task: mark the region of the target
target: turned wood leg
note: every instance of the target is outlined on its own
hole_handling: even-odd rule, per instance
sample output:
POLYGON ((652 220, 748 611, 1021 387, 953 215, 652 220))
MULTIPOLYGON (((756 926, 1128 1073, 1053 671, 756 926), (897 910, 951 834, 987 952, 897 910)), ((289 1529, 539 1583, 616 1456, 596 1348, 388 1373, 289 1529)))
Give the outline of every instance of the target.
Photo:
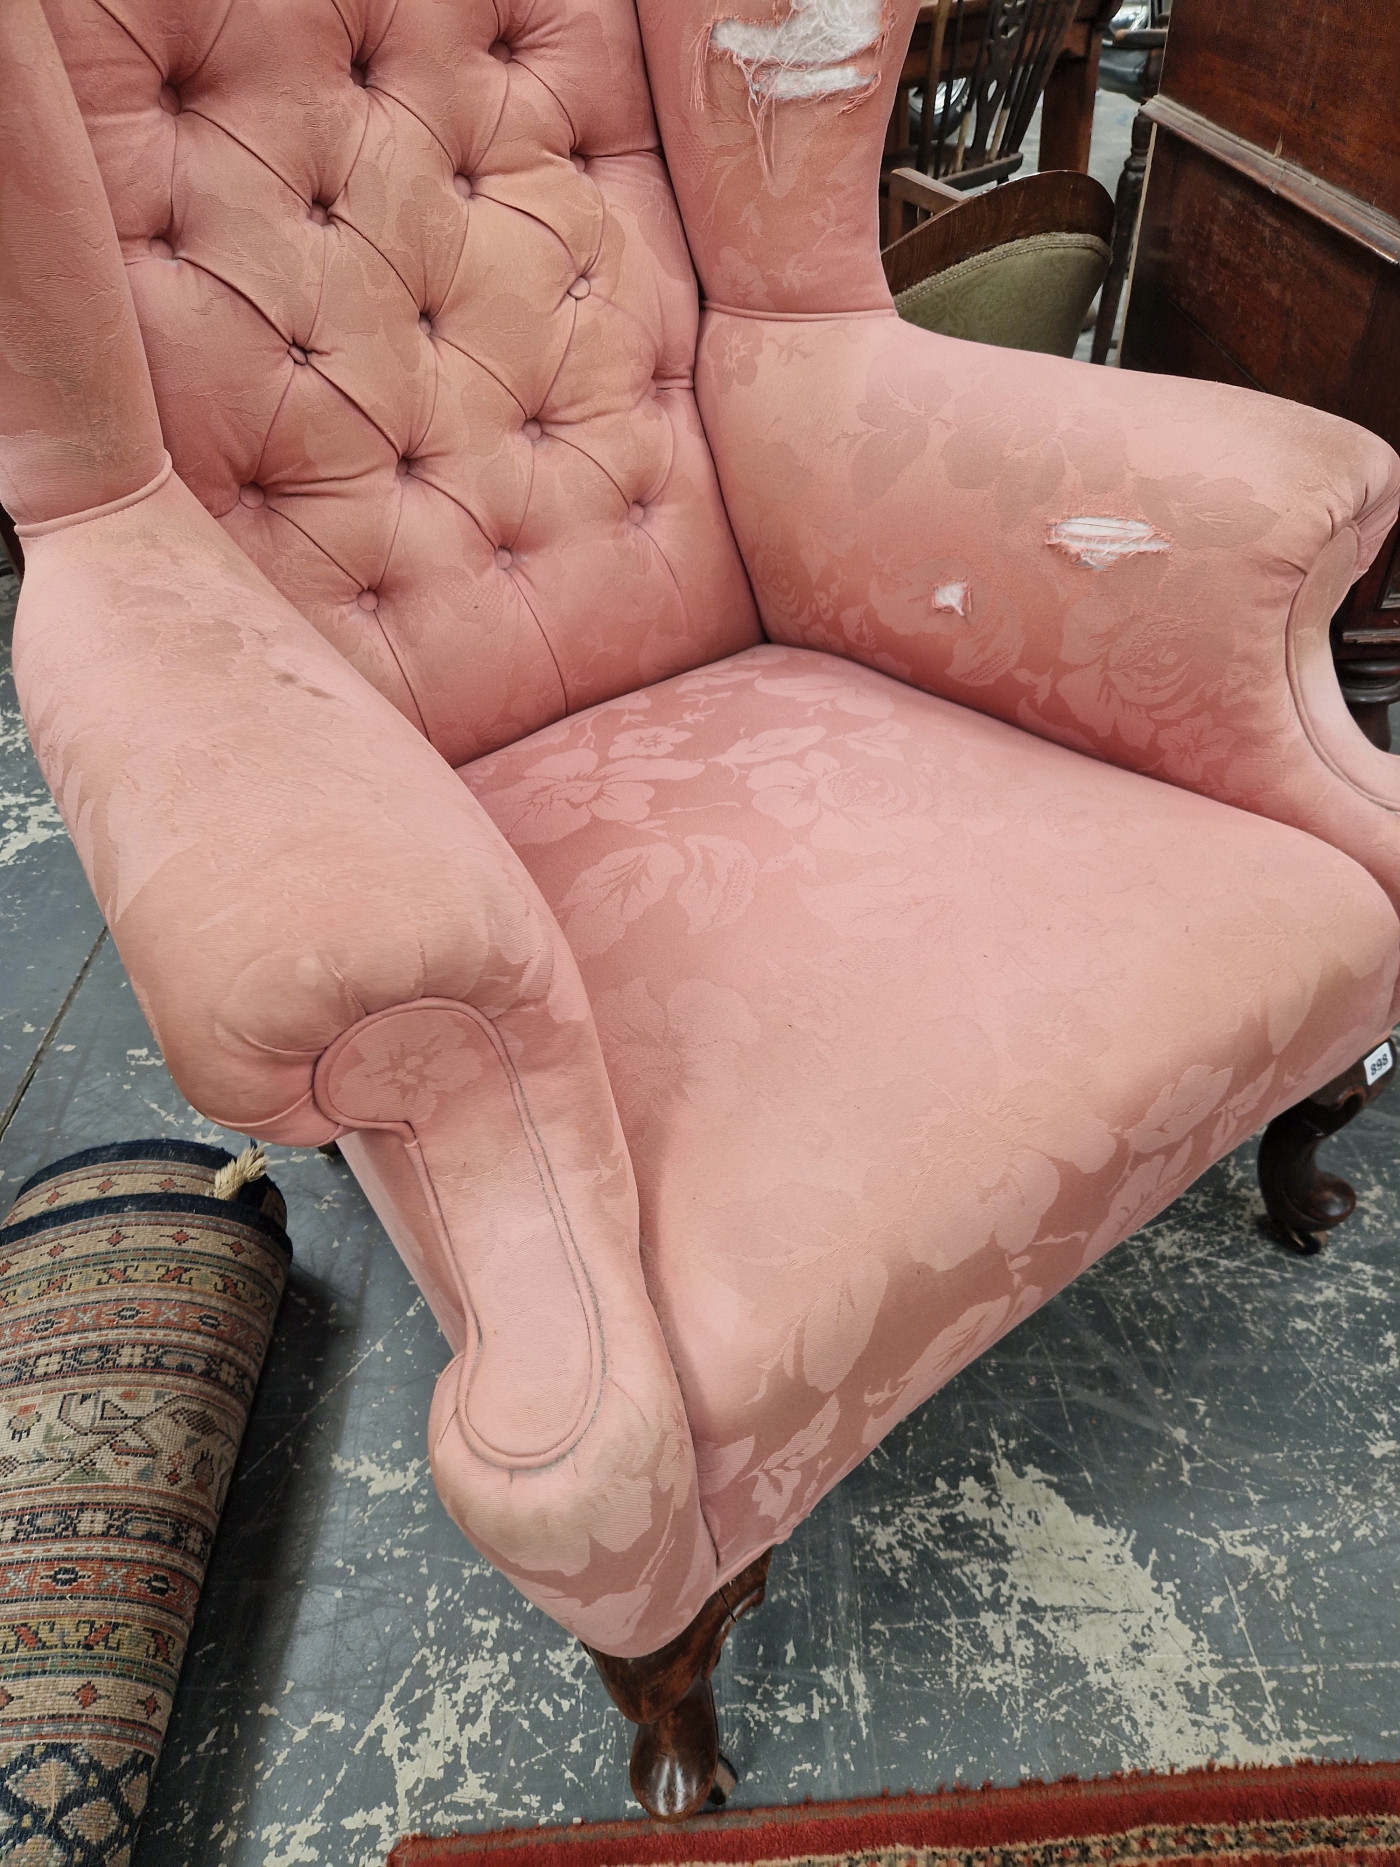
POLYGON ((772 1550, 764 1553, 710 1597, 689 1626, 671 1642, 651 1654, 632 1659, 617 1658, 586 1647, 616 1707, 639 1728, 634 1739, 629 1776, 635 1799, 655 1818, 672 1822, 698 1813, 710 1801, 722 1804, 737 1779, 719 1752, 717 1723, 710 1678, 727 1635, 739 1616, 762 1603, 772 1550))
POLYGON ((1315 1157, 1319 1143, 1345 1126, 1389 1084, 1395 1069, 1393 1046, 1387 1040, 1311 1097, 1278 1115, 1266 1128, 1259 1147, 1258 1172, 1266 1208, 1286 1243, 1301 1255, 1313 1255, 1321 1249, 1326 1231, 1348 1219, 1356 1205, 1355 1193, 1345 1181, 1318 1168, 1315 1157))
POLYGON ((1130 149, 1117 185, 1111 263, 1101 291, 1090 360, 1096 364, 1105 364, 1112 344, 1123 287, 1126 281, 1139 216, 1152 130, 1151 121, 1140 111, 1133 120, 1130 149))

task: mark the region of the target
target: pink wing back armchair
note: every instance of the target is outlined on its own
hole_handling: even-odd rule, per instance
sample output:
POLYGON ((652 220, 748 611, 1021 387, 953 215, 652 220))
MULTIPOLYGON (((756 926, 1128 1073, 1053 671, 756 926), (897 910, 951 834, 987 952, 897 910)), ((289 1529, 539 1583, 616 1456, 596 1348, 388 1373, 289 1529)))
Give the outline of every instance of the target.
POLYGON ((877 181, 884 122, 915 0, 639 0, 530 0, 9 0, 0 12, 0 491, 27 553, 14 662, 33 743, 165 1058, 188 1098, 212 1120, 280 1145, 339 1143, 451 1345, 427 1428, 438 1491, 468 1539, 589 1650, 637 1732, 633 1787, 661 1815, 693 1811, 717 1779, 710 1669, 732 1618, 761 1597, 769 1552, 901 1417, 1261 1125, 1269 1207, 1305 1248, 1348 1209, 1312 1151, 1386 1076, 1400 952, 1400 776, 1346 715, 1327 653, 1328 618, 1394 519, 1400 463, 1378 439, 1327 415, 1224 387, 1103 370, 929 336, 894 316, 878 258, 877 181))

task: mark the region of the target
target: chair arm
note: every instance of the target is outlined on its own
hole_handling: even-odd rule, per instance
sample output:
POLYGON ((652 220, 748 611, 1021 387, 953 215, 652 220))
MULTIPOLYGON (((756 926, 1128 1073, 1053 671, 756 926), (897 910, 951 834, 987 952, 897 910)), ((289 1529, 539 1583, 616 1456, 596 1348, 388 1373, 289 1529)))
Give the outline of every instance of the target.
POLYGON ((430 1426, 430 1458, 444 1501, 467 1535, 531 1597, 590 1644, 621 1655, 652 1650, 686 1624, 716 1584, 714 1548, 702 1519, 685 1411, 640 1268, 636 1190, 584 987, 561 931, 525 870, 452 768, 265 580, 167 468, 155 485, 95 513, 22 528, 28 564, 16 623, 15 670, 22 708, 43 768, 172 1074, 198 1108, 226 1127, 297 1146, 339 1135, 457 1353, 441 1380, 430 1426))
POLYGON ((893 168, 888 178, 889 199, 909 204, 933 218, 962 205, 967 198, 965 192, 912 168, 902 166, 893 168))
POLYGON ((934 336, 887 315, 793 321, 706 314, 696 392, 766 631, 773 639, 849 655, 907 681, 1076 748, 1311 831, 1354 856, 1400 902, 1400 766, 1366 741, 1341 702, 1327 642, 1330 617, 1391 526, 1400 494, 1400 459, 1378 438, 1340 419, 1264 395, 1215 384, 1104 369, 934 336))

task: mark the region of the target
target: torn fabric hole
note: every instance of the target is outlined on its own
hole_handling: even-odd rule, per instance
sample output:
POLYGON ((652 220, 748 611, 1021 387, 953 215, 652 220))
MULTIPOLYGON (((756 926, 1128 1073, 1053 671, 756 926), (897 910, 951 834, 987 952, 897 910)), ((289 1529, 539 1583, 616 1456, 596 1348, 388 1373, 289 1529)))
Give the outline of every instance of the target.
POLYGON ((936 611, 948 612, 966 620, 970 612, 970 586, 965 582, 950 582, 935 586, 932 596, 932 608, 936 611))
POLYGON ((1103 571, 1129 556, 1169 552, 1172 540, 1145 521, 1108 517, 1085 516, 1051 523, 1047 531, 1047 542, 1089 568, 1103 571))
POLYGON ((882 0, 793 0, 791 13, 775 23, 759 23, 730 18, 716 20, 709 37, 710 50, 729 56, 744 72, 752 106, 758 109, 775 102, 865 92, 878 82, 878 73, 863 71, 852 61, 860 54, 880 47, 889 29, 882 0))

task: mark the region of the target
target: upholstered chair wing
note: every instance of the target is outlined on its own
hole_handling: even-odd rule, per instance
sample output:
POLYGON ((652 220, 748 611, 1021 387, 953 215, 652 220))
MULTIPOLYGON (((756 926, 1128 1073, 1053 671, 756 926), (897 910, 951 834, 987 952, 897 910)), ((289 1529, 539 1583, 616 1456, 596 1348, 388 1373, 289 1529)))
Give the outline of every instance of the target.
POLYGON ((1276 400, 943 340, 895 317, 877 250, 878 154, 913 0, 731 1, 463 0, 12 0, 0 13, 0 495, 25 545, 15 669, 34 744, 160 1046, 184 1092, 211 1119, 275 1143, 339 1144, 440 1321, 448 1346, 427 1433, 439 1493, 470 1540, 589 1649, 639 1734, 633 1786, 664 1815, 698 1807, 719 1768, 707 1676, 729 1624, 761 1595, 768 1552, 903 1415, 1258 1127, 1283 1118, 1271 1208, 1305 1241, 1344 1214, 1313 1176, 1311 1149, 1386 1078, 1400 948, 1400 782, 1345 714, 1326 651, 1329 616, 1394 519, 1400 462, 1362 430, 1276 400))

